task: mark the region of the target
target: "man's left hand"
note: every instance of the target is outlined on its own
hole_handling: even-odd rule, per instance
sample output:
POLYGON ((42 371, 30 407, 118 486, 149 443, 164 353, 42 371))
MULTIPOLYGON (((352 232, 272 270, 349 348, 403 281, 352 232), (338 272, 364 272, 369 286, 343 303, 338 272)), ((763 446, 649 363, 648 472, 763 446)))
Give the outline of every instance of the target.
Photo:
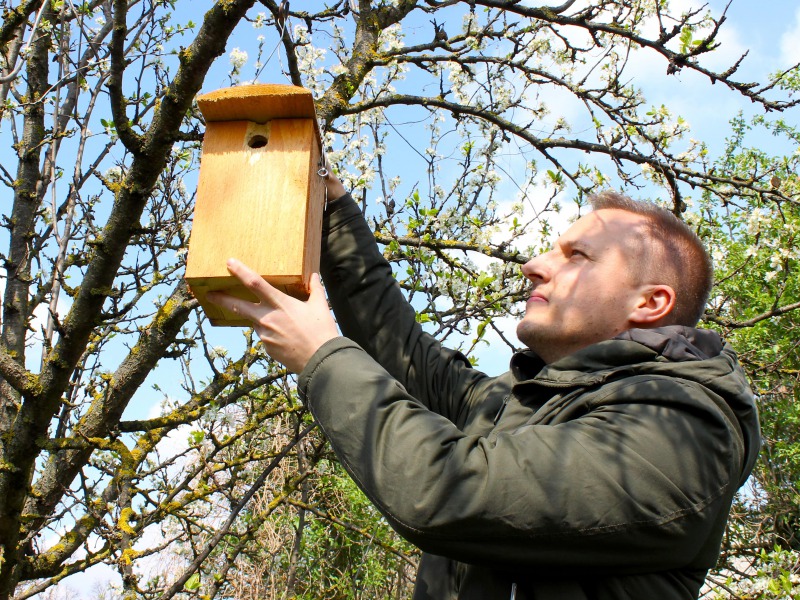
POLYGON ((236 259, 228 259, 227 266, 229 272, 233 275, 261 301, 257 304, 219 292, 210 292, 207 299, 226 310, 252 321, 255 330, 269 355, 286 366, 291 371, 300 373, 313 355, 323 344, 339 335, 335 322, 330 312, 318 274, 312 274, 310 296, 307 301, 298 300, 277 290, 254 271, 236 259))

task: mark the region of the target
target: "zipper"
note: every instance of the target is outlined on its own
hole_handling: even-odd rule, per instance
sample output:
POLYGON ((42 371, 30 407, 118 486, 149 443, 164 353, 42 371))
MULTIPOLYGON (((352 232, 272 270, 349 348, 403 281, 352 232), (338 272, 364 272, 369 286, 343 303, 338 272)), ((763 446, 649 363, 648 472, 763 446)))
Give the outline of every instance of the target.
POLYGON ((511 594, 509 600, 514 600, 516 599, 516 595, 517 585, 514 581, 511 586, 511 594))
POLYGON ((496 425, 499 421, 510 399, 511 395, 512 394, 508 394, 504 399, 502 404, 493 420, 493 424, 496 425))

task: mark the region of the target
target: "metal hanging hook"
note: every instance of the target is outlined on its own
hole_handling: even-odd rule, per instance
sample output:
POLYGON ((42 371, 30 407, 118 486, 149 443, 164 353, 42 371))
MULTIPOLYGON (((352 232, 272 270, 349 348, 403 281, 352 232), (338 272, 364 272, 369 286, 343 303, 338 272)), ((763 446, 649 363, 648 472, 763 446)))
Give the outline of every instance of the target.
POLYGON ((319 119, 318 122, 320 145, 321 143, 318 165, 319 168, 317 172, 319 176, 325 178, 330 174, 324 143, 324 139, 325 119, 319 119))
POLYGON ((270 62, 280 46, 284 36, 288 33, 290 41, 294 42, 291 30, 287 29, 290 8, 289 4, 289 0, 282 0, 275 15, 275 24, 279 34, 277 42, 267 58, 263 62, 256 73, 255 80, 258 80, 258 78, 270 62))
POLYGON ((289 0, 282 0, 279 6, 277 16, 278 25, 279 29, 284 30, 289 14, 289 0))

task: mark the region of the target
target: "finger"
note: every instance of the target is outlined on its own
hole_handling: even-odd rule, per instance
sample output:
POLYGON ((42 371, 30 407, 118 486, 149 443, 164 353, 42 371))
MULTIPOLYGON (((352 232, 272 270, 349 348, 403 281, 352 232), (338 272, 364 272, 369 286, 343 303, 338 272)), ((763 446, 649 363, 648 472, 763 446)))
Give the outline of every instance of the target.
POLYGON ((255 320, 258 316, 255 311, 261 307, 251 302, 236 297, 220 291, 213 291, 207 293, 206 297, 210 302, 220 307, 226 311, 250 320, 255 320))
POLYGON ((327 302, 324 289, 321 282, 320 277, 318 273, 312 273, 310 283, 310 294, 309 299, 319 302, 320 301, 324 302, 327 306, 327 302))
POLYGON ((309 286, 310 287, 309 302, 312 302, 324 308, 326 311, 330 311, 330 308, 326 291, 322 284, 318 273, 312 273, 309 286))
POLYGON ((226 264, 228 271, 240 281, 247 289, 251 290, 261 302, 273 308, 279 307, 284 294, 271 285, 256 272, 243 263, 233 258, 229 258, 226 264))

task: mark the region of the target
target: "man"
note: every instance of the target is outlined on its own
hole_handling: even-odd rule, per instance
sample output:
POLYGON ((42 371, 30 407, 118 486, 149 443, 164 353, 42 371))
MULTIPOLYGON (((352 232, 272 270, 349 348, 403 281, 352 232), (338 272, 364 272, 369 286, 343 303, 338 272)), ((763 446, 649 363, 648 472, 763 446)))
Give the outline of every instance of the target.
POLYGON ((594 199, 594 211, 576 221, 549 252, 526 263, 522 270, 532 289, 517 334, 529 350, 513 356, 509 373, 493 378, 474 370, 462 354, 443 348, 419 327, 356 204, 335 178, 327 183, 330 202, 324 225, 322 272, 343 337, 339 337, 318 278, 313 279, 310 299, 303 303, 279 293, 242 264, 232 260, 228 267, 263 301, 258 305, 219 294, 216 301, 250 319, 269 353, 299 374, 298 386, 345 468, 398 532, 423 550, 414 599, 696 599, 708 569, 715 564, 732 498, 753 467, 760 444, 756 410, 743 373, 733 353, 713 331, 692 329, 701 315, 712 283, 711 263, 695 234, 667 211, 607 192, 594 199))

